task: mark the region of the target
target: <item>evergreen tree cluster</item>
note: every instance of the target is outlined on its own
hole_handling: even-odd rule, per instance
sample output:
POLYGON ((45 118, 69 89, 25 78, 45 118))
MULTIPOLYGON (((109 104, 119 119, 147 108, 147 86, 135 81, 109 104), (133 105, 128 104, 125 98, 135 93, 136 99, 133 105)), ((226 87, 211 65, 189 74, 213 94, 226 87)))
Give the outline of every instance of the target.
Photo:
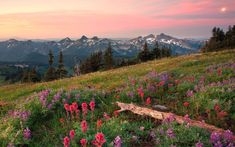
POLYGON ((113 56, 111 44, 110 43, 107 49, 106 49, 104 53, 101 52, 103 51, 95 52, 97 53, 92 53, 86 60, 81 63, 80 68, 81 73, 88 73, 97 71, 103 69, 107 69, 105 70, 113 68, 113 56))
POLYGON ((170 57, 171 55, 171 49, 166 47, 161 47, 160 49, 158 42, 156 42, 156 44, 153 50, 150 50, 148 47, 147 43, 145 43, 143 47, 143 51, 142 51, 138 54, 138 58, 141 62, 145 62, 149 60, 158 59, 165 57, 170 57))
POLYGON ((212 37, 207 41, 205 45, 202 49, 203 52, 217 51, 225 49, 230 49, 235 48, 235 25, 232 26, 234 27, 230 26, 228 27, 228 31, 226 32, 223 31, 223 29, 215 27, 212 30, 212 37))
POLYGON ((25 70, 23 73, 22 78, 22 82, 40 82, 41 81, 41 77, 39 73, 38 74, 35 67, 30 70, 25 70))
POLYGON ((46 81, 50 81, 58 79, 61 79, 67 77, 67 73, 68 73, 66 69, 65 68, 63 61, 63 55, 61 50, 59 54, 58 66, 56 70, 56 67, 55 69, 53 65, 54 61, 54 57, 52 52, 51 49, 48 55, 49 55, 49 65, 48 69, 45 74, 44 80, 46 81))

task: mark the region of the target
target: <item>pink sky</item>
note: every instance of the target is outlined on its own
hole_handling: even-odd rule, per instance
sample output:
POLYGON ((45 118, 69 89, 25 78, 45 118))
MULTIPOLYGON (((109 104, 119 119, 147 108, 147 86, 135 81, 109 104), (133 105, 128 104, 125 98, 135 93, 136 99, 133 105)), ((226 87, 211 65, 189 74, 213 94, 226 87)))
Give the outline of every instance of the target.
POLYGON ((22 0, 18 1, 12 0, 3 1, 0 1, 0 39, 17 38, 40 39, 72 37, 73 38, 78 38, 84 35, 90 37, 95 36, 117 38, 127 38, 150 34, 158 34, 162 32, 172 35, 182 37, 208 37, 213 26, 217 26, 225 28, 229 25, 235 25, 235 0, 152 0, 76 0, 22 0))

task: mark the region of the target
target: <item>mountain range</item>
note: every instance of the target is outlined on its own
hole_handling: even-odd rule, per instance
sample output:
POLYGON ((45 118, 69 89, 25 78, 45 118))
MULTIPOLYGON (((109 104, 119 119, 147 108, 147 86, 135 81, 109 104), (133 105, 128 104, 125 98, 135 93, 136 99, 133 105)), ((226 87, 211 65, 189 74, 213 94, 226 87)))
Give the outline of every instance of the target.
POLYGON ((40 64, 48 64, 48 56, 49 50, 52 50, 54 54, 56 60, 60 50, 64 51, 63 52, 65 63, 68 67, 72 65, 79 60, 83 60, 89 56, 93 52, 100 51, 104 51, 108 46, 110 42, 113 50, 113 56, 116 58, 131 58, 135 57, 142 48, 144 43, 146 42, 151 50, 155 45, 157 41, 160 46, 164 46, 172 48, 172 53, 180 55, 198 52, 200 48, 205 44, 205 40, 188 39, 179 39, 162 33, 158 35, 152 34, 131 39, 116 39, 100 38, 96 37, 88 38, 84 36, 77 40, 72 40, 69 38, 65 38, 61 40, 57 41, 31 41, 33 40, 20 41, 15 39, 11 39, 4 41, 0 41, 0 62, 12 62, 16 63, 20 62, 40 64))

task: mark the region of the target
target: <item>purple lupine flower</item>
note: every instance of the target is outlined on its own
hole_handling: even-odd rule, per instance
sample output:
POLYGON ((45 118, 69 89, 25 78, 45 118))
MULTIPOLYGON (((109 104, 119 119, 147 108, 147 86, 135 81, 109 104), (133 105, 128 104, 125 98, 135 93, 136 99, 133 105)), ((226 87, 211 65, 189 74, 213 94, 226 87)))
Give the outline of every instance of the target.
POLYGON ((14 118, 18 118, 24 121, 26 121, 29 117, 31 114, 31 112, 29 111, 21 111, 17 110, 13 111, 12 110, 8 112, 9 115, 14 118))
POLYGON ((134 92, 130 91, 127 93, 128 98, 129 97, 134 98, 134 92))
POLYGON ((146 76, 153 79, 154 77, 155 79, 158 75, 157 72, 153 71, 152 71, 150 72, 146 75, 146 76))
POLYGON ((175 119, 175 118, 174 114, 170 114, 168 117, 163 120, 163 123, 168 124, 172 123, 175 119))
POLYGON ((160 80, 163 81, 167 81, 169 78, 168 74, 166 73, 164 73, 160 75, 160 80))
POLYGON ((47 98, 50 92, 50 90, 45 90, 41 91, 38 95, 40 101, 43 107, 46 107, 47 103, 47 98))
POLYGON ((121 147, 122 145, 122 141, 120 137, 121 136, 118 136, 114 139, 113 144, 114 142, 114 147, 121 147))
POLYGON ((200 141, 196 143, 195 146, 196 147, 203 147, 203 143, 201 143, 200 141))
POLYGON ((156 88, 151 84, 148 84, 147 86, 147 90, 151 92, 155 92, 156 88))
POLYGON ((154 139, 156 136, 155 132, 153 131, 151 131, 149 135, 150 137, 154 139))
POLYGON ((175 135, 172 128, 169 128, 166 132, 167 136, 170 138, 175 138, 175 135))
POLYGON ((163 135, 165 134, 163 128, 160 128, 159 131, 160 134, 163 135))
POLYGON ((186 114, 183 119, 185 123, 188 123, 186 124, 190 123, 191 120, 188 114, 186 114))
POLYGON ((221 138, 220 134, 216 132, 212 132, 210 136, 210 141, 211 143, 215 143, 219 142, 221 138))
POLYGON ((25 121, 28 119, 31 114, 31 112, 29 111, 25 111, 21 112, 21 119, 25 121))
POLYGON ((51 109, 53 104, 51 103, 49 104, 48 104, 47 108, 50 109, 51 109))
POLYGON ((223 143, 222 145, 221 141, 218 141, 214 143, 213 146, 214 147, 223 147, 223 143))
POLYGON ((228 142, 232 142, 233 138, 233 134, 230 130, 226 130, 223 134, 223 138, 228 142))
POLYGON ((23 135, 25 139, 29 140, 31 137, 31 132, 29 128, 27 126, 27 128, 23 130, 23 135))
POLYGON ((13 143, 10 143, 6 146, 9 147, 15 147, 13 143))
POLYGON ((187 97, 192 97, 193 95, 193 91, 192 90, 188 90, 186 94, 187 97))

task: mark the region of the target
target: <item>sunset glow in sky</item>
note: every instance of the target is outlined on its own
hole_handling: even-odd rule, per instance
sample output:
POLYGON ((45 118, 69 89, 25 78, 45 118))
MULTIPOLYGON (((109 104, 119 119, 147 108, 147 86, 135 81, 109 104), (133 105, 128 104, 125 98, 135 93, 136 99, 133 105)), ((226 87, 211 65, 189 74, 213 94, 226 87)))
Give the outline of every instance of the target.
POLYGON ((226 29, 228 25, 235 25, 235 0, 0 0, 0 39, 17 38, 45 39, 52 38, 63 38, 65 37, 78 38, 84 35, 90 37, 95 36, 117 38, 127 38, 150 34, 150 33, 157 34, 163 32, 174 36, 183 37, 206 37, 210 36, 210 31, 215 25, 226 29))

